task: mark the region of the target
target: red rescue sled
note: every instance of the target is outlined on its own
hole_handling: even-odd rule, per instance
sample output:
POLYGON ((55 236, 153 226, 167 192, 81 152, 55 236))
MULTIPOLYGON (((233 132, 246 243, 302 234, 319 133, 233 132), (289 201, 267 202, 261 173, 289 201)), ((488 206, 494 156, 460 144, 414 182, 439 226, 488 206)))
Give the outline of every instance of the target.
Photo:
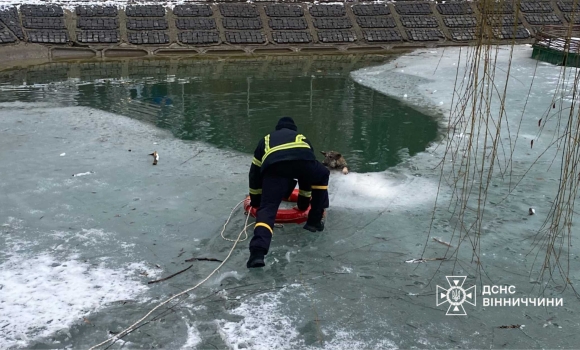
MULTIPOLYGON (((310 210, 310 205, 306 210, 302 211, 296 208, 286 209, 278 209, 275 221, 277 223, 293 223, 300 224, 306 222, 308 217, 308 214, 310 210)), ((243 203, 245 212, 252 216, 252 217, 256 217, 257 208, 251 207, 250 203, 251 201, 249 196, 247 196, 243 203)), ((297 202, 299 190, 295 188, 289 198, 284 200, 288 202, 297 202)))

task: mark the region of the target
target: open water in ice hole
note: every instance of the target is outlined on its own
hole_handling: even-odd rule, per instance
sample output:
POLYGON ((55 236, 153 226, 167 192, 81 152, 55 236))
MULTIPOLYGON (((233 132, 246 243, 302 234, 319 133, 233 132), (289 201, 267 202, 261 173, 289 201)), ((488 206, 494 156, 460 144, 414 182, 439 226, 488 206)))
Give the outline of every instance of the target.
POLYGON ((433 118, 398 101, 357 83, 350 76, 350 72, 368 66, 385 62, 388 58, 378 56, 346 57, 347 58, 321 59, 310 57, 283 59, 235 60, 227 61, 219 60, 143 61, 54 64, 0 74, 0 83, 16 85, 26 82, 27 87, 3 92, 0 101, 36 101, 47 97, 76 105, 92 107, 146 121, 170 130, 176 137, 186 140, 204 141, 219 147, 252 153, 258 140, 273 129, 278 118, 282 116, 291 116, 296 122, 300 131, 311 140, 321 160, 322 156, 318 151, 336 150, 344 155, 351 171, 362 172, 381 171, 400 162, 404 158, 423 151, 437 137, 438 125, 433 118), (66 87, 54 82, 65 81, 66 87))

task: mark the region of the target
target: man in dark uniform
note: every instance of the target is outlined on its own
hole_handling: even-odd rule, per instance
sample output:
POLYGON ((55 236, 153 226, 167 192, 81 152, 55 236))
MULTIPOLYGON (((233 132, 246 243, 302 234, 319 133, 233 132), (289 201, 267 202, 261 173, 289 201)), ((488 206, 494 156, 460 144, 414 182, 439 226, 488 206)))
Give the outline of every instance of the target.
POLYGON ((282 117, 278 122, 274 132, 261 139, 255 151, 249 174, 249 182, 251 202, 251 206, 257 208, 256 221, 253 238, 250 243, 250 257, 247 263, 247 268, 261 267, 265 266, 264 257, 268 252, 273 232, 273 228, 277 212, 282 200, 290 195, 294 188, 296 183, 294 179, 298 180, 300 191, 297 205, 299 210, 306 210, 311 205, 307 221, 304 228, 312 232, 323 231, 324 227, 323 216, 325 208, 329 207, 328 191, 329 170, 316 160, 313 148, 309 140, 297 132, 297 127, 292 118, 282 117))

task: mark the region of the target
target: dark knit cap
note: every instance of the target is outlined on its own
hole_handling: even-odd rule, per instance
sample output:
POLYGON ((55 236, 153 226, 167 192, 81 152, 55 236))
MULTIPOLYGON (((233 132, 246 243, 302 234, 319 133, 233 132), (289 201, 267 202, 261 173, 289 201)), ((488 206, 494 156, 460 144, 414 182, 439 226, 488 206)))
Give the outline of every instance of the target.
POLYGON ((292 130, 297 131, 297 127, 292 118, 288 117, 283 117, 281 118, 280 118, 277 124, 275 129, 278 130, 282 129, 283 128, 291 129, 292 130))

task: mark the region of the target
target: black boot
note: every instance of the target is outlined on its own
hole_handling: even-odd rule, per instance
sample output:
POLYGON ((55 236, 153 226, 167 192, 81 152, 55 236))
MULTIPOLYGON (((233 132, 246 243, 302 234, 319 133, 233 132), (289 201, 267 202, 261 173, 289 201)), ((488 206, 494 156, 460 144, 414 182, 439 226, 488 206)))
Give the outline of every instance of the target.
POLYGON ((266 254, 262 251, 258 250, 252 250, 254 251, 250 251, 250 255, 249 259, 247 263, 247 268, 255 268, 264 267, 265 265, 264 259, 265 255, 266 254))
POLYGON ((324 221, 321 221, 315 224, 311 224, 307 222, 303 228, 311 232, 315 232, 320 231, 320 232, 324 230, 324 221))

